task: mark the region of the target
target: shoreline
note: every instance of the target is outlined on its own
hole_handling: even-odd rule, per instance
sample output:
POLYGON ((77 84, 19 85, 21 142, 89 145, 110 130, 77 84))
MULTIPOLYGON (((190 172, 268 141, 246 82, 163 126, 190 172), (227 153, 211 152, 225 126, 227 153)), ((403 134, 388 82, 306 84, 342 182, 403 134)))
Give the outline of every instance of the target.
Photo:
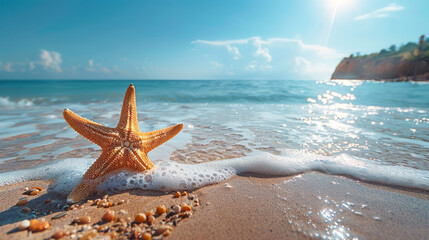
MULTIPOLYGON (((341 235, 350 238, 356 237, 360 239, 402 239, 406 238, 421 239, 429 235, 429 229, 424 225, 429 213, 429 193, 425 191, 416 191, 366 183, 339 176, 335 176, 314 172, 310 172, 292 177, 264 178, 237 176, 223 182, 198 189, 189 193, 200 200, 199 206, 194 206, 192 216, 177 223, 166 239, 227 239, 246 238, 250 239, 309 238, 337 237, 341 235)), ((123 217, 133 219, 137 213, 153 210, 160 204, 170 206, 184 202, 193 203, 185 197, 174 198, 172 193, 136 190, 132 190, 110 195, 108 199, 114 203, 125 200, 124 204, 113 206, 107 209, 92 206, 88 203, 83 204, 83 208, 66 211, 57 207, 65 204, 65 197, 43 190, 36 196, 28 196, 29 202, 24 206, 15 206, 16 202, 26 195, 22 195, 24 187, 48 187, 49 181, 28 181, 0 187, 0 226, 1 238, 16 239, 46 239, 59 229, 75 231, 74 239, 88 231, 89 226, 100 221, 102 215, 108 210, 127 212, 123 217), (50 228, 42 232, 34 233, 29 238, 27 231, 16 231, 19 222, 30 218, 33 213, 22 213, 22 207, 28 207, 41 213, 38 219, 44 218, 51 224, 50 228), (89 216, 94 220, 89 225, 79 225, 71 224, 74 219, 84 215, 89 216), (51 217, 63 212, 68 212, 67 216, 52 221, 51 217), (45 199, 51 199, 50 203, 44 204, 45 199)), ((72 239, 69 236, 61 239, 72 239)), ((89 198, 103 197, 100 195, 89 198)), ((161 238, 155 235, 153 239, 161 238)))

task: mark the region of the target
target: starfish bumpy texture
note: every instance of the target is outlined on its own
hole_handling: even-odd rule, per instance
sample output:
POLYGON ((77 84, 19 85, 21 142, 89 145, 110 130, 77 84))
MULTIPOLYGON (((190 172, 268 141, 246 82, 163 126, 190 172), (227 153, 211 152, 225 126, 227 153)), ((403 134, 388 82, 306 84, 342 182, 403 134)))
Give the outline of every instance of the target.
POLYGON ((83 176, 82 180, 70 194, 66 201, 70 203, 81 201, 97 190, 98 184, 105 180, 106 176, 124 169, 141 172, 155 167, 148 157, 147 153, 172 138, 182 130, 184 124, 179 124, 164 129, 147 132, 140 132, 138 124, 135 94, 135 89, 132 83, 128 88, 124 98, 120 119, 116 128, 110 128, 81 117, 66 108, 63 113, 64 118, 69 125, 77 132, 102 148, 102 152, 100 156, 90 167, 83 176))

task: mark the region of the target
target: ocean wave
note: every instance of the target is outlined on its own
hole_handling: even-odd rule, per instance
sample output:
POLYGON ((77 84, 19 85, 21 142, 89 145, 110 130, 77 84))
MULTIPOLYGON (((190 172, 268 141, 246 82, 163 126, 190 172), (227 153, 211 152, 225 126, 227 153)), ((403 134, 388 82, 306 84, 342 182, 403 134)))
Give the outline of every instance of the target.
POLYGON ((34 102, 32 100, 24 98, 19 100, 15 101, 10 100, 9 97, 0 97, 0 106, 13 107, 29 107, 33 106, 34 102))
MULTIPOLYGON (((316 171, 328 174, 347 176, 364 181, 373 183, 420 189, 429 191, 429 172, 401 166, 380 165, 375 162, 350 156, 344 154, 335 157, 323 156, 300 151, 290 151, 277 155, 260 152, 245 157, 195 164, 182 164, 170 161, 163 161, 155 162, 156 168, 142 173, 136 173, 124 171, 109 177, 99 186, 99 190, 118 191, 136 189, 166 191, 181 190, 191 190, 226 180, 235 175, 245 175, 269 177, 291 176, 311 171, 316 171)), ((23 181, 42 179, 53 179, 55 183, 49 190, 65 195, 69 194, 79 182, 83 174, 94 160, 86 158, 67 159, 36 168, 0 174, 0 186, 23 181)))

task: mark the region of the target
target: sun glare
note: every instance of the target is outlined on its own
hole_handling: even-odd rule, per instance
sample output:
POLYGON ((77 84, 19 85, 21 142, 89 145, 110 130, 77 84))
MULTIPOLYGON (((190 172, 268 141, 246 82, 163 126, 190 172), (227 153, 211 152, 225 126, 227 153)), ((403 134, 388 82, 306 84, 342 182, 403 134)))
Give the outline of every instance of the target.
POLYGON ((350 5, 350 4, 352 0, 328 0, 329 6, 329 10, 332 11, 329 23, 329 25, 325 40, 324 44, 327 45, 328 42, 330 37, 333 25, 338 9, 350 5))
POLYGON ((334 8, 335 9, 339 7, 342 7, 350 5, 350 4, 352 0, 328 0, 329 6, 330 8, 334 8))

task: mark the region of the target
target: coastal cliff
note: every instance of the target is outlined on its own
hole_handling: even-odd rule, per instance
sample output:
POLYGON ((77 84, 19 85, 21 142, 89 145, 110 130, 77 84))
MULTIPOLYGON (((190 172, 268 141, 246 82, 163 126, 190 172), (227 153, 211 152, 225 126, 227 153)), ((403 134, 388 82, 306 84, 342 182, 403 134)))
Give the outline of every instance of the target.
POLYGON ((355 56, 351 55, 343 59, 336 68, 330 79, 347 79, 372 80, 409 81, 407 80, 424 81, 429 81, 429 39, 428 39, 419 45, 415 43, 409 43, 400 47, 397 51, 395 46, 393 45, 387 50, 383 49, 378 53, 374 53, 369 55, 355 56))

